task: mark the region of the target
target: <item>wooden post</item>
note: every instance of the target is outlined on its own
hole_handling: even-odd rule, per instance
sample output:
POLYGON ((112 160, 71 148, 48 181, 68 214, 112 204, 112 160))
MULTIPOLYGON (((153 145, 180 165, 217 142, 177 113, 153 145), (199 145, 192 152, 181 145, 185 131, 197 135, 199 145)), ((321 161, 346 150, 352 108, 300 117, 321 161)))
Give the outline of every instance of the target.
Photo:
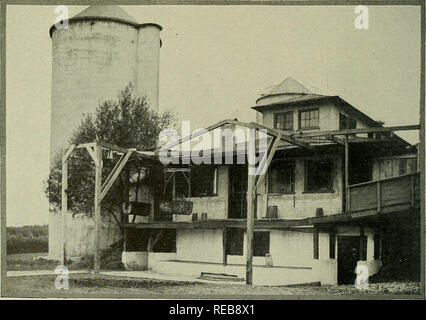
POLYGON ((349 164, 349 147, 348 138, 347 135, 344 143, 345 145, 345 169, 344 167, 345 179, 344 186, 345 192, 346 212, 349 212, 350 210, 350 192, 348 188, 349 184, 349 172, 348 168, 349 164))
POLYGON ((66 251, 67 242, 66 227, 66 220, 68 211, 67 208, 67 203, 68 175, 68 159, 64 158, 62 164, 62 193, 61 204, 62 226, 62 248, 63 246, 62 255, 62 259, 63 265, 66 265, 67 256, 66 251))
POLYGON ((100 269, 100 257, 101 235, 101 228, 102 224, 101 217, 101 202, 100 198, 102 182, 102 168, 103 164, 102 157, 102 146, 95 146, 95 159, 96 157, 95 166, 96 170, 95 171, 95 200, 94 198, 95 206, 94 212, 95 224, 95 243, 94 266, 94 271, 95 275, 99 275, 100 269))
POLYGON ((247 200, 247 240, 246 263, 246 285, 252 285, 253 265, 253 249, 254 227, 254 194, 253 194, 255 183, 256 176, 255 173, 255 133, 254 129, 250 129, 250 137, 248 141, 248 177, 247 200))
POLYGON ((225 227, 222 232, 223 248, 223 265, 226 266, 227 264, 227 228, 225 227))
POLYGON ((362 262, 363 261, 365 260, 364 251, 365 251, 364 244, 364 225, 361 224, 360 227, 360 240, 359 247, 360 249, 359 258, 362 262))
POLYGON ((319 232, 318 227, 315 226, 313 232, 313 258, 317 260, 319 259, 319 232))
POLYGON ((377 212, 380 213, 381 209, 381 185, 380 181, 377 181, 377 193, 376 191, 377 195, 377 212))

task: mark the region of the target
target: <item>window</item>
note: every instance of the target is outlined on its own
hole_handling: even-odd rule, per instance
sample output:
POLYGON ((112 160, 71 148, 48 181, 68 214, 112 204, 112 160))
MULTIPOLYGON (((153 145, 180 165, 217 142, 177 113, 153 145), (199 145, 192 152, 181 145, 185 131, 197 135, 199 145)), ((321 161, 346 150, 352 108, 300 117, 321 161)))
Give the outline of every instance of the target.
MULTIPOLYGON (((175 198, 185 198, 189 197, 189 183, 188 178, 190 181, 190 197, 202 197, 217 196, 217 167, 211 166, 195 166, 191 168, 190 173, 186 172, 174 172, 175 188, 175 198)), ((166 193, 170 199, 172 198, 173 186, 173 178, 171 178, 166 187, 166 193)))
POLYGON ((274 128, 281 130, 293 130, 293 112, 292 111, 288 112, 274 113, 274 128))
POLYGON ((268 232, 254 232, 253 245, 253 256, 260 256, 264 257, 266 253, 269 253, 270 239, 270 233, 268 232))
POLYGON ((352 118, 341 113, 339 115, 339 130, 352 129, 356 129, 356 120, 352 118))
POLYGON ((217 168, 213 166, 196 166, 191 168, 191 197, 200 197, 217 196, 217 168))
POLYGON ((268 171, 268 193, 277 193, 281 194, 292 193, 294 192, 294 183, 295 169, 295 165, 294 161, 273 160, 268 171))
POLYGON ((324 159, 322 160, 306 160, 305 165, 305 192, 313 192, 311 193, 320 192, 329 192, 333 191, 333 160, 329 159, 324 159))
POLYGON ((299 111, 299 129, 310 129, 319 128, 319 109, 317 108, 318 109, 303 110, 299 111))

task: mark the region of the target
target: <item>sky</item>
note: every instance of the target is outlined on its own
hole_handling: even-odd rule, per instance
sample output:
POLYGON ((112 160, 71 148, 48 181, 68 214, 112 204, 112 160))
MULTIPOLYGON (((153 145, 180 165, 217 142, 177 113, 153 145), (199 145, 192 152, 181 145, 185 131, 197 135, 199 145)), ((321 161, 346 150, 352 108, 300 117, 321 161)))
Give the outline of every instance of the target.
MULTIPOLYGON (((369 30, 357 30, 354 25, 356 15, 354 6, 323 7, 319 6, 154 6, 122 6, 138 23, 154 22, 163 26, 161 37, 163 45, 160 52, 160 111, 170 110, 178 114, 178 120, 190 120, 192 129, 204 127, 226 118, 237 118, 242 121, 255 121, 255 112, 251 109, 259 95, 290 76, 316 93, 338 95, 374 119, 385 121, 387 126, 419 123, 420 77, 420 8, 412 6, 369 6, 369 30)), ((48 203, 43 191, 43 182, 48 175, 49 159, 51 67, 51 41, 48 32, 56 17, 54 6, 8 6, 6 26, 6 115, 7 225, 44 224, 48 222, 48 203)), ((399 134, 412 143, 418 142, 418 132, 407 132, 399 134)), ((88 6, 69 6, 70 17, 76 14, 88 6)))

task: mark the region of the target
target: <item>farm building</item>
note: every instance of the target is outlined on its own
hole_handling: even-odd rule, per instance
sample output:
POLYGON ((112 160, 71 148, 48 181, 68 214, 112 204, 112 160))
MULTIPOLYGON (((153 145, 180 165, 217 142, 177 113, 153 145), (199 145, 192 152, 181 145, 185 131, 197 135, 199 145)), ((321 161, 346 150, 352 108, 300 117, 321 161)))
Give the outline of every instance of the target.
MULTIPOLYGON (((361 112, 339 97, 314 94, 289 77, 268 94, 261 97, 253 108, 260 113, 260 123, 244 123, 237 120, 224 120, 204 131, 199 136, 219 130, 221 138, 219 146, 209 150, 201 148, 203 163, 194 164, 193 153, 178 147, 197 138, 196 133, 172 143, 153 153, 123 149, 100 142, 74 147, 112 150, 128 157, 116 165, 121 169, 132 156, 141 164, 132 174, 128 211, 117 224, 124 232, 123 262, 130 269, 150 269, 158 273, 194 276, 205 274, 230 274, 243 279, 248 268, 255 284, 287 284, 317 282, 328 284, 354 282, 354 270, 359 264, 367 266, 370 275, 376 273, 384 263, 393 264, 404 260, 408 269, 419 264, 419 203, 420 197, 417 149, 396 135, 394 131, 417 130, 419 126, 386 127, 361 112), (156 196, 144 182, 147 170, 155 170, 164 177, 162 196, 156 196), (260 132, 265 133, 267 146, 257 163, 249 161, 250 155, 261 154, 260 132), (245 142, 237 141, 237 128, 244 128, 250 131, 245 142), (250 175, 250 167, 259 168, 263 163, 266 171, 250 175), (232 141, 226 148, 226 129, 230 130, 232 141), (161 157, 167 154, 168 164, 161 157), (245 267, 249 260, 250 268, 245 267)), ((105 182, 106 190, 99 189, 101 200, 113 178, 105 182)))
MULTIPOLYGON (((66 193, 67 174, 63 175, 62 213, 66 221, 56 214, 54 227, 59 231, 65 226, 64 233, 59 232, 49 250, 61 256, 63 244, 60 237, 67 233, 65 247, 68 255, 95 254, 95 271, 99 271, 99 250, 124 238, 122 261, 128 269, 146 269, 171 275, 206 276, 232 275, 251 284, 290 284, 319 282, 323 284, 354 283, 356 265, 366 265, 370 276, 377 273, 381 267, 406 264, 408 272, 419 273, 420 259, 420 190, 417 148, 399 137, 395 132, 420 129, 418 125, 387 127, 363 113, 340 97, 315 94, 293 79, 287 78, 268 93, 259 97, 252 108, 257 114, 257 123, 246 123, 236 120, 224 120, 199 133, 175 141, 154 152, 132 150, 98 141, 70 147, 63 157, 64 170, 74 150, 83 149, 88 151, 96 166, 95 219, 68 217, 66 193), (125 166, 132 162, 129 199, 120 215, 113 212, 100 213, 102 199, 125 166), (103 149, 120 156, 116 166, 105 181, 101 181, 103 149), (203 135, 220 138, 213 147, 197 150, 195 158, 203 161, 194 161, 195 140, 203 135), (161 195, 156 194, 144 180, 150 170, 161 176, 161 195)), ((112 23, 123 23, 115 19, 112 23)))

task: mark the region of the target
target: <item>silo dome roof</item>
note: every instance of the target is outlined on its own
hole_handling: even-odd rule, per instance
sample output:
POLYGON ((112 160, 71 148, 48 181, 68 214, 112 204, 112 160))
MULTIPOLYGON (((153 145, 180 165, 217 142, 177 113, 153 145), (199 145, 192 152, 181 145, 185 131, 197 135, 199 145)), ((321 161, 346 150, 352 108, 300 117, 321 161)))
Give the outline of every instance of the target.
MULTIPOLYGON (((137 28, 140 28, 148 26, 156 26, 161 32, 162 27, 155 23, 146 23, 140 24, 136 22, 134 18, 130 16, 127 12, 120 7, 115 5, 98 5, 94 6, 91 6, 85 9, 76 15, 69 19, 69 22, 78 21, 89 20, 87 21, 96 20, 103 20, 119 22, 133 26, 137 28)), ((52 32, 56 29, 54 24, 49 31, 50 36, 52 37, 52 32)))
POLYGON ((91 6, 82 11, 71 19, 78 18, 110 18, 117 19, 129 22, 136 24, 136 21, 124 10, 118 6, 114 5, 94 5, 96 6, 91 6))

